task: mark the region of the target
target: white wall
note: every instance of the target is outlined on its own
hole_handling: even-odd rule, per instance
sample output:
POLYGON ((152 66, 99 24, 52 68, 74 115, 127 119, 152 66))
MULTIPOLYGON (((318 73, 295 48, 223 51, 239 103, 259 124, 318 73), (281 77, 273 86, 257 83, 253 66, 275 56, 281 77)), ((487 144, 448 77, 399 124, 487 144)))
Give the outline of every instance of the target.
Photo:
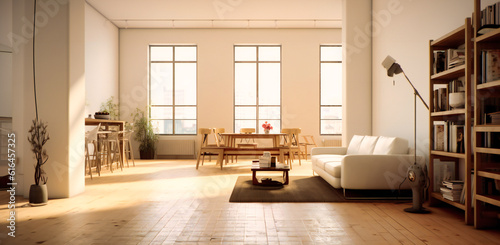
POLYGON ((282 127, 299 127, 303 129, 303 134, 313 134, 319 143, 319 134, 319 44, 341 44, 341 31, 337 29, 187 29, 120 29, 120 91, 122 119, 129 120, 130 112, 138 108, 145 108, 147 104, 148 64, 148 44, 198 44, 198 127, 225 127, 226 131, 233 132, 233 44, 282 44, 282 127))
POLYGON ((92 114, 100 110, 101 103, 106 101, 113 96, 115 104, 119 102, 118 89, 119 91, 119 76, 118 49, 119 51, 118 40, 119 36, 118 32, 118 28, 109 21, 88 4, 85 4, 85 62, 86 98, 85 115, 92 114))
MULTIPOLYGON (((12 117, 12 54, 8 53, 0 52, 0 117, 12 117)), ((12 0, 0 0, 0 50, 5 51, 10 50, 12 45, 8 38, 8 34, 12 31, 12 0)))
MULTIPOLYGON (((413 90, 401 73, 392 78, 386 76, 386 72, 381 63, 387 55, 391 55, 402 67, 405 72, 427 103, 429 103, 429 40, 435 39, 464 24, 465 18, 470 17, 473 10, 473 1, 467 0, 443 0, 439 1, 425 0, 416 1, 404 0, 378 0, 373 2, 373 27, 378 26, 373 31, 373 61, 372 65, 373 83, 373 135, 397 136, 408 139, 410 144, 413 148, 413 90), (397 82, 393 87, 393 80, 397 82)), ((417 148, 419 154, 428 156, 429 132, 429 111, 417 100, 417 148)))

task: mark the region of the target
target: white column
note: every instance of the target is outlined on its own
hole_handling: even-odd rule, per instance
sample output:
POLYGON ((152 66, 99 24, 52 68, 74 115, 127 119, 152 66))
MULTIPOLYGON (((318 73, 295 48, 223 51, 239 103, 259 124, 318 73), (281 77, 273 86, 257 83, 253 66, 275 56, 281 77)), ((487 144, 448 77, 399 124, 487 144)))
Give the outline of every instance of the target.
POLYGON ((371 0, 343 0, 342 44, 344 48, 343 69, 343 85, 344 89, 343 96, 343 125, 344 131, 342 140, 344 146, 348 145, 351 138, 354 134, 363 135, 371 135, 372 113, 372 100, 371 92, 372 88, 371 75, 372 37, 371 6, 371 0))

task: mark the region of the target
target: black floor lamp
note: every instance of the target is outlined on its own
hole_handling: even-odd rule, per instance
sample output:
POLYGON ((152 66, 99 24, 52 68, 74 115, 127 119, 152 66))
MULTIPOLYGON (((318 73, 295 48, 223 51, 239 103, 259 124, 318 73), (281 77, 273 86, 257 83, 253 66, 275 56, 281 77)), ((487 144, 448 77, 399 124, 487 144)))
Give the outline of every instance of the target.
POLYGON ((414 90, 414 164, 408 168, 407 177, 409 179, 412 190, 413 200, 413 207, 404 209, 406 212, 415 213, 429 213, 429 211, 422 207, 423 197, 423 192, 425 184, 427 178, 425 172, 420 165, 417 164, 417 155, 416 151, 417 149, 416 140, 417 142, 416 133, 416 102, 417 96, 429 111, 429 107, 423 99, 418 91, 406 75, 399 64, 395 62, 395 59, 390 56, 387 56, 382 63, 383 67, 386 68, 388 77, 393 77, 394 73, 395 74, 403 73, 406 79, 414 90))

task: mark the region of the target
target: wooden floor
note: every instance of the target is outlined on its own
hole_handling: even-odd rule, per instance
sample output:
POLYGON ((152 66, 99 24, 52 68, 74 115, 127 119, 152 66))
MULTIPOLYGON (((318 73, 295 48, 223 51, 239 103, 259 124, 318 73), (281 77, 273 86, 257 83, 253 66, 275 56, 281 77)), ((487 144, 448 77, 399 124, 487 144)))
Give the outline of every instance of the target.
MULTIPOLYGON (((8 214, 6 201, 8 196, 4 190, 0 195, 0 244, 206 244, 210 243, 217 244, 491 244, 500 243, 500 232, 496 230, 476 230, 471 226, 464 225, 460 211, 450 207, 440 208, 430 208, 431 214, 412 214, 402 211, 411 204, 385 203, 228 203, 229 198, 238 175, 251 175, 248 161, 230 165, 222 170, 214 165, 214 160, 195 170, 195 160, 136 161, 136 166, 112 173, 106 171, 100 177, 86 178, 86 192, 68 199, 49 200, 48 205, 39 207, 20 207, 27 201, 17 196, 16 238, 7 237, 6 221, 8 214)), ((299 176, 312 175, 311 162, 303 162, 300 168, 297 163, 289 174, 299 176)))

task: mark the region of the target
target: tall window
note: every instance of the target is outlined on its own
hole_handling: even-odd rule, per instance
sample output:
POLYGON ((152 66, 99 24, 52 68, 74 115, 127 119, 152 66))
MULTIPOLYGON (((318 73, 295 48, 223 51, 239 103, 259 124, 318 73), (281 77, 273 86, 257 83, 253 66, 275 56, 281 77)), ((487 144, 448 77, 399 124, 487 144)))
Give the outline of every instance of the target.
POLYGON ((325 135, 338 135, 342 134, 342 46, 338 45, 321 45, 320 48, 320 95, 320 130, 321 130, 320 134, 325 135))
POLYGON ((163 45, 161 46, 150 46, 150 85, 149 89, 150 97, 150 115, 158 134, 171 135, 185 135, 196 134, 197 122, 197 46, 191 46, 163 45))
POLYGON ((272 132, 280 133, 281 129, 281 46, 238 45, 234 47, 234 79, 235 83, 234 94, 234 128, 235 132, 239 132, 241 128, 256 128, 256 132, 263 133, 263 128, 260 126, 266 121, 273 126, 272 132))

